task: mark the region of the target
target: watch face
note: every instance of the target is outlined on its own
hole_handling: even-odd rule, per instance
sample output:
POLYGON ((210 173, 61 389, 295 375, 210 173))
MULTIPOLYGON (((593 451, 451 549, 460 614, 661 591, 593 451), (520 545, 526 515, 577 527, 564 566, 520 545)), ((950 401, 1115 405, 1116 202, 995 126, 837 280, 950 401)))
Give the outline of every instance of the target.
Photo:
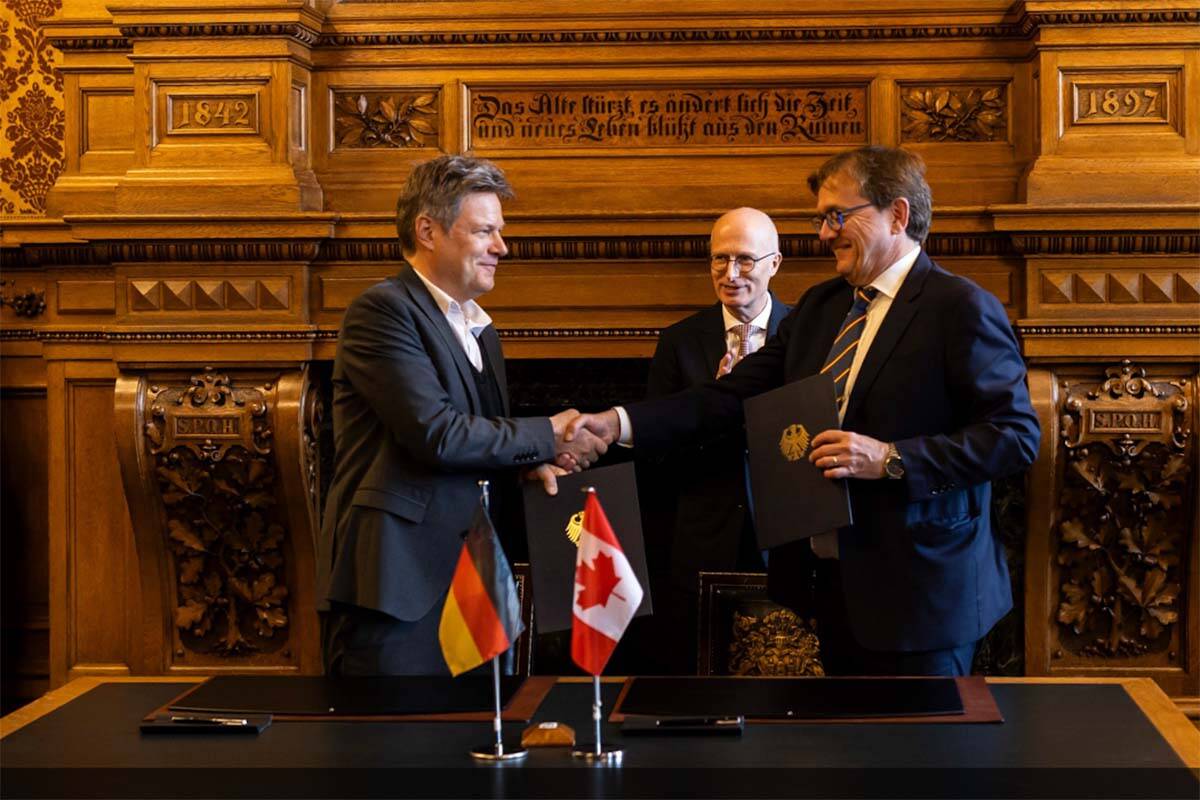
POLYGON ((903 462, 899 457, 889 457, 885 462, 885 471, 889 476, 897 478, 902 477, 904 473, 903 462))

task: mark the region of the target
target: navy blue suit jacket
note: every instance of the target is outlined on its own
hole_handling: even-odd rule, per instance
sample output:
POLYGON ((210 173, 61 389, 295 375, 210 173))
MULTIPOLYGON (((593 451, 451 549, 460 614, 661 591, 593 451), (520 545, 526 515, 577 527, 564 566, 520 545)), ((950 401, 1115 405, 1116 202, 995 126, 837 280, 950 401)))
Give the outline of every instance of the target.
MULTIPOLYGON (((840 561, 847 609, 854 637, 868 649, 910 651, 947 648, 980 639, 1012 606, 1004 552, 991 532, 990 481, 1026 468, 1036 456, 1041 431, 1025 385, 1025 366, 1005 311, 996 298, 970 281, 942 270, 922 252, 905 280, 865 358, 848 403, 842 428, 896 444, 907 471, 904 480, 851 480, 850 488, 855 524, 839 532, 840 561)), ((740 363, 728 377, 683 393, 628 406, 636 447, 662 448, 743 422, 742 399, 819 372, 852 301, 851 288, 839 276, 808 290, 765 347, 740 363)), ((813 561, 809 542, 801 541, 771 551, 769 592, 775 601, 805 610, 806 575, 813 561)))

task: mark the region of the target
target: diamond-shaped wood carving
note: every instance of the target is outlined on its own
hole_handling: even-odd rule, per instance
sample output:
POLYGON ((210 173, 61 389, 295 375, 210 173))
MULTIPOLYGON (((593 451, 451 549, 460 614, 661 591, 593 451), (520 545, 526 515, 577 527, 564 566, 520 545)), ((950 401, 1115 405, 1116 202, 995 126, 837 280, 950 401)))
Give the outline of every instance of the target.
POLYGON ((1079 303, 1105 303, 1105 290, 1106 276, 1102 273, 1075 273, 1075 301, 1079 303))
POLYGON ((287 310, 289 306, 289 278, 276 278, 274 279, 263 279, 258 282, 258 308, 265 310, 287 310))
POLYGON ((130 309, 134 311, 153 311, 160 310, 162 290, 161 282, 156 280, 149 280, 141 281, 133 280, 129 282, 130 300, 130 309))
POLYGON ((184 280, 170 280, 162 282, 162 310, 190 310, 193 306, 194 285, 192 281, 184 280))
POLYGON ((1139 283, 1139 274, 1109 273, 1107 277, 1107 296, 1110 303, 1137 303, 1140 299, 1139 283))
POLYGON ((222 310, 225 306, 225 300, 224 281, 219 280, 195 281, 194 306, 196 310, 222 310))
POLYGON ((1174 300, 1174 275, 1170 273, 1162 273, 1153 272, 1141 274, 1141 295, 1144 303, 1168 303, 1174 300))
POLYGON ((1176 302, 1187 303, 1195 303, 1200 302, 1200 275, 1185 275, 1178 272, 1175 276, 1175 298, 1176 302))
POLYGON ((240 280, 236 281, 226 281, 226 310, 253 310, 257 307, 256 288, 257 281, 252 280, 240 280))
POLYGON ((1074 296, 1072 278, 1071 273, 1043 273, 1041 284, 1041 302, 1045 304, 1060 304, 1072 302, 1074 296))

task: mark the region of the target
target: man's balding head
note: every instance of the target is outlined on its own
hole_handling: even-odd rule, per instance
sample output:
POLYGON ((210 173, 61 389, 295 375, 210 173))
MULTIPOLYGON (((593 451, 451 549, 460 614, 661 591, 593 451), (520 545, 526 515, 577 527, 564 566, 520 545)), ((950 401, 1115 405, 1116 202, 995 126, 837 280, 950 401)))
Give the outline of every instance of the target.
POLYGON ((714 260, 712 275, 714 288, 718 298, 734 315, 744 322, 753 319, 764 307, 770 279, 776 274, 782 259, 779 249, 778 231, 770 217, 757 209, 742 207, 726 212, 715 222, 710 237, 710 255, 714 260), (743 270, 731 259, 740 259, 744 261, 755 260, 752 268, 743 270), (724 261, 718 264, 714 259, 718 256, 725 256, 724 261))

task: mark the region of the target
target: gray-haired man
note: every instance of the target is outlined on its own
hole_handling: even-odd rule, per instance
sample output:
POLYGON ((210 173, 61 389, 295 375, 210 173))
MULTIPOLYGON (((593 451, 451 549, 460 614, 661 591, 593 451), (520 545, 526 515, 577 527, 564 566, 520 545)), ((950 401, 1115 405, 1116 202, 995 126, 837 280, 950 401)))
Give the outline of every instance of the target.
POLYGON ((502 172, 490 162, 464 156, 444 156, 414 168, 396 207, 398 232, 406 262, 397 275, 370 288, 353 302, 345 315, 332 377, 335 466, 321 531, 318 590, 324 603, 323 647, 329 675, 449 674, 438 645, 438 623, 462 541, 479 501, 478 481, 489 478, 501 488, 524 466, 554 491, 554 458, 584 467, 605 450, 598 438, 564 444, 562 434, 573 410, 548 418, 510 418, 505 372, 498 334, 476 299, 493 288, 500 259, 507 253, 501 202, 513 194, 502 172))

